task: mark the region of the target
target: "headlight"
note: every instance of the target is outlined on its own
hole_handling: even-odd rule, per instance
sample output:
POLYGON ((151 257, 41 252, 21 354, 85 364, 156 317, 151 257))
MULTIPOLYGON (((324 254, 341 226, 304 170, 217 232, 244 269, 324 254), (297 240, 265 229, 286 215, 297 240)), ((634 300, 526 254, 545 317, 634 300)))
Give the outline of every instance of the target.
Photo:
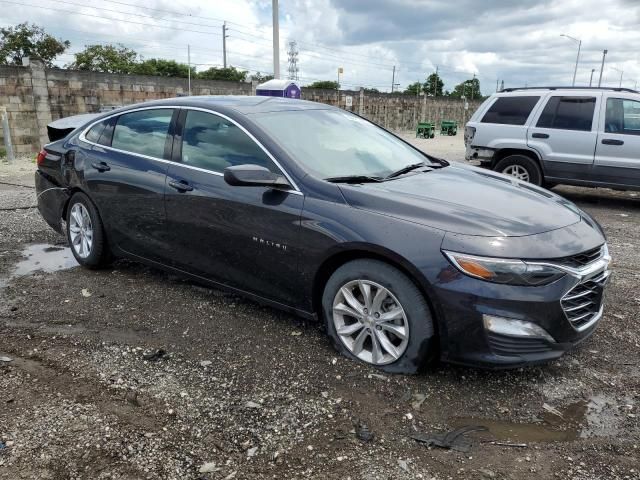
POLYGON ((444 251, 445 255, 454 266, 462 272, 470 276, 494 283, 527 286, 534 286, 548 284, 564 276, 565 272, 552 266, 534 264, 530 264, 518 259, 507 259, 476 256, 454 252, 444 251))

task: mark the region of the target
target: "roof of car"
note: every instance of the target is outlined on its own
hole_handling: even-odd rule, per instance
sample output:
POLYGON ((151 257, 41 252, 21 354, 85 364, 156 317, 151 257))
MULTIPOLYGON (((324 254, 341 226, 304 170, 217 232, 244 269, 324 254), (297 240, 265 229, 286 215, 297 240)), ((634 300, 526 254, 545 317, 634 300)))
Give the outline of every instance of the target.
POLYGON ((606 91, 615 91, 633 93, 640 93, 635 90, 627 88, 619 87, 586 87, 564 86, 540 86, 536 87, 525 87, 505 88, 497 93, 507 93, 523 91, 542 90, 563 90, 576 91, 584 90, 591 91, 595 90, 606 91))
POLYGON ((251 114, 269 112, 297 110, 324 109, 328 109, 335 108, 328 105, 309 101, 277 97, 253 96, 215 96, 194 96, 170 98, 148 102, 136 105, 138 107, 143 106, 169 105, 178 106, 189 106, 205 108, 209 108, 216 107, 219 111, 230 110, 243 114, 251 114))

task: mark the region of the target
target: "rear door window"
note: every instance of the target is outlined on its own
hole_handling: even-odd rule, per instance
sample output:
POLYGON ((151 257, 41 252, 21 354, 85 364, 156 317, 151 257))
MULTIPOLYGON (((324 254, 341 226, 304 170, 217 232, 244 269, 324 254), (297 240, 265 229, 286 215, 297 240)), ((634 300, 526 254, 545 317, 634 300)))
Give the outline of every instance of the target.
POLYGON ((90 142, 97 143, 106 125, 106 121, 103 121, 90 128, 88 132, 85 134, 85 138, 90 142))
POLYGON ((482 123, 508 124, 511 125, 524 125, 533 109, 540 99, 540 96, 507 96, 505 97, 499 97, 491 106, 482 119, 482 123))
POLYGON ((123 114, 119 116, 114 129, 111 146, 116 149, 161 159, 164 157, 165 147, 168 137, 168 133, 174 109, 151 109, 123 114))
POLYGON ((596 97, 570 97, 554 96, 550 97, 538 121, 536 126, 540 128, 562 129, 567 130, 590 131, 592 128, 593 117, 595 109, 596 97))
POLYGON ((605 132, 632 135, 640 135, 640 101, 636 101, 628 99, 616 98, 607 98, 605 121, 605 132))

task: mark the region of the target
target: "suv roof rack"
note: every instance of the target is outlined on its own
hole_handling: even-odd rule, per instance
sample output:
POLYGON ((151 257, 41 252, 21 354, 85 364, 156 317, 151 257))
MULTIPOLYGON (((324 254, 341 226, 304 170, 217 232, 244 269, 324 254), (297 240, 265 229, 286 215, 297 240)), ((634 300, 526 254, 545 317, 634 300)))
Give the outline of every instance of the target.
POLYGON ((619 87, 579 87, 571 86, 573 87, 557 86, 542 86, 538 87, 524 87, 504 88, 498 92, 509 92, 525 90, 608 90, 621 92, 636 93, 640 93, 637 91, 632 89, 619 87))

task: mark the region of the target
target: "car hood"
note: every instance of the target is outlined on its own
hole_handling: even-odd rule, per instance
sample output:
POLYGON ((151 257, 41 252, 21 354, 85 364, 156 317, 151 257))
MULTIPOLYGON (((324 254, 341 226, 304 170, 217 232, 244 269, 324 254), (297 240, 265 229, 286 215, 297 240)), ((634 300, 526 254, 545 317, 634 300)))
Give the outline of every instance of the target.
POLYGON ((578 209, 570 202, 546 190, 510 177, 474 167, 454 163, 444 168, 402 176, 389 181, 356 185, 339 185, 346 200, 353 207, 399 218, 454 233, 484 236, 523 236, 537 234, 568 226, 582 221, 578 209))

